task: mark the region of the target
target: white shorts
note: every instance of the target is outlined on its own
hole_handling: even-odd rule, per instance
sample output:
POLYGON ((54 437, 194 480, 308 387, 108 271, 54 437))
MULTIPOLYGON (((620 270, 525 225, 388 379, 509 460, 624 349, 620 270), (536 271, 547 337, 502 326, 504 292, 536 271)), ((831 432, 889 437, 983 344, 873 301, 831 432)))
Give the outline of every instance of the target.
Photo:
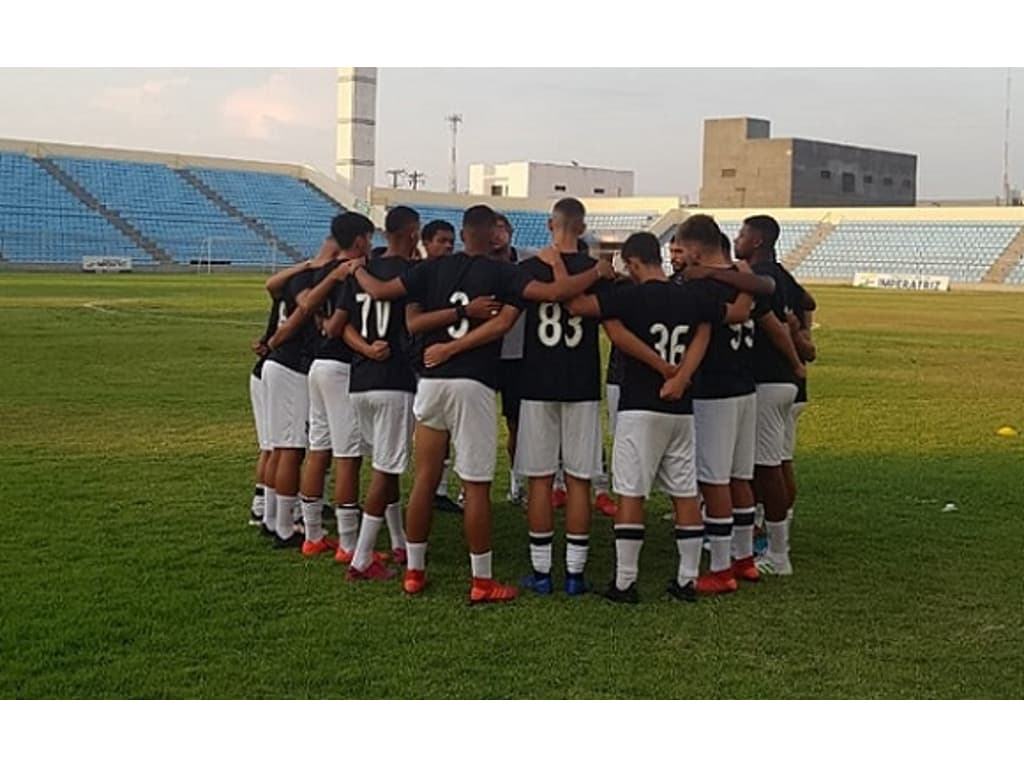
POLYGON ((783 452, 783 461, 793 461, 795 453, 795 449, 797 433, 797 422, 800 415, 806 407, 807 401, 802 402, 795 402, 790 410, 789 418, 787 419, 783 452))
POLYGON ((267 422, 268 417, 267 410, 267 400, 262 379, 251 374, 249 384, 250 397, 253 414, 258 445, 260 451, 270 451, 272 447, 269 437, 269 432, 267 422))
POLYGON ((756 395, 752 393, 744 396, 716 399, 693 400, 696 452, 698 482, 713 485, 727 485, 732 478, 749 480, 753 478, 756 430, 756 395))
POLYGON ((616 384, 606 384, 606 396, 608 412, 609 431, 613 436, 615 432, 619 402, 621 391, 620 385, 616 384))
POLYGON ((332 450, 334 458, 358 458, 368 453, 368 447, 362 438, 357 419, 349 396, 350 364, 339 361, 326 359, 317 359, 312 364, 309 374, 309 448, 314 451, 332 450))
POLYGON ((557 473, 561 456, 563 471, 575 478, 589 480, 601 474, 602 437, 599 401, 563 402, 521 400, 514 465, 516 473, 528 477, 545 477, 557 473))
POLYGON ((613 451, 613 488, 617 494, 630 497, 648 497, 656 485, 675 498, 694 498, 697 494, 693 433, 693 416, 668 414, 645 411, 623 411, 618 414, 613 451))
POLYGON ((495 390, 473 379, 441 379, 421 378, 418 383, 413 409, 416 420, 431 429, 449 432, 455 454, 454 469, 461 479, 468 482, 491 482, 494 474, 497 446, 497 408, 495 390))
POLYGON ((782 465, 786 433, 786 425, 790 418, 790 414, 797 392, 797 386, 792 383, 758 383, 756 387, 756 436, 755 465, 773 467, 782 465))
POLYGON ((264 395, 267 401, 267 423, 270 443, 273 448, 305 449, 307 445, 309 400, 306 376, 269 359, 264 365, 262 375, 264 386, 264 395))
POLYGON ((389 390, 351 393, 351 401, 358 423, 360 433, 371 448, 373 469, 383 473, 399 475, 406 471, 409 461, 411 438, 414 425, 413 410, 413 394, 409 392, 389 390))

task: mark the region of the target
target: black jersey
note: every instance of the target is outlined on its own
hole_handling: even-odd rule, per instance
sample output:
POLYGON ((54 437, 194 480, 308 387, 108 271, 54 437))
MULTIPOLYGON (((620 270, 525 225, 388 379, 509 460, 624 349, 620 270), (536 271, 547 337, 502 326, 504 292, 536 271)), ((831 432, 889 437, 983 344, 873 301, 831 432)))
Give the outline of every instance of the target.
MULTIPOLYGON (((556 302, 531 302, 526 302, 523 368, 520 384, 520 395, 524 400, 566 402, 600 401, 600 364, 599 323, 596 319, 572 316, 563 304, 556 302)), ((533 280, 548 283, 553 281, 553 270, 538 257, 524 261, 520 268, 526 275, 524 284, 533 280)), ((568 273, 573 276, 593 269, 598 262, 590 257, 577 253, 563 254, 562 259, 568 273)), ((601 292, 604 287, 596 284, 588 292, 601 292)))
MULTIPOLYGON (((775 345, 768 336, 759 330, 756 335, 753 358, 755 380, 759 383, 794 383, 795 379, 792 368, 787 358, 775 345)), ((759 302, 758 316, 771 311, 782 324, 786 325, 786 317, 792 306, 791 289, 780 265, 775 260, 751 265, 754 273, 771 277, 775 282, 775 290, 773 294, 759 302)))
MULTIPOLYGON (((390 347, 390 356, 382 363, 353 352, 350 385, 350 392, 361 392, 379 390, 415 392, 415 378, 407 353, 407 334, 405 318, 406 300, 378 301, 371 298, 352 276, 343 283, 341 306, 348 314, 348 322, 368 344, 381 340, 387 341, 390 347)), ((383 256, 370 260, 366 267, 367 271, 378 280, 386 281, 405 275, 414 265, 399 256, 383 256)))
MULTIPOLYGON (((792 304, 792 309, 799 321, 801 329, 807 329, 807 318, 803 308, 804 297, 806 293, 805 289, 785 267, 778 265, 787 285, 792 304)), ((798 390, 795 402, 800 403, 806 403, 808 399, 807 390, 807 382, 806 378, 795 378, 798 390)))
MULTIPOLYGON (((260 341, 264 346, 277 329, 280 310, 279 308, 280 300, 271 296, 271 305, 268 315, 266 328, 260 339, 260 341)), ((261 378, 263 366, 267 358, 267 355, 260 355, 257 360, 251 374, 257 378, 261 378)))
MULTIPOLYGON (((642 284, 616 287, 598 295, 602 319, 617 318, 636 336, 653 349, 661 358, 674 365, 680 364, 700 322, 721 323, 724 318, 724 305, 703 294, 697 293, 669 281, 652 280, 642 284)), ((619 405, 619 411, 639 410, 673 414, 692 414, 692 398, 689 388, 680 400, 666 401, 659 396, 664 382, 663 376, 629 355, 623 355, 623 375, 619 405)))
MULTIPOLYGON (((493 260, 484 256, 472 256, 459 252, 446 255, 418 264, 401 278, 406 288, 408 302, 418 304, 427 312, 467 304, 479 296, 493 296, 499 301, 521 309, 525 273, 510 263, 493 260)), ((421 375, 426 378, 451 379, 474 379, 493 389, 497 387, 497 368, 502 342, 500 338, 490 344, 479 346, 449 359, 442 365, 432 368, 423 368, 421 375)), ((433 344, 448 342, 461 337, 484 321, 466 317, 449 326, 423 333, 422 345, 424 350, 433 344)))
MULTIPOLYGON (((353 358, 351 349, 341 339, 327 335, 322 328, 319 332, 315 358, 319 359, 332 360, 345 363, 351 363, 353 358)), ((340 282, 334 285, 329 292, 319 313, 321 324, 325 323, 334 313, 338 309, 343 309, 344 283, 340 282)), ((337 266, 338 262, 334 262, 318 270, 316 278, 318 284, 320 280, 329 279, 330 274, 337 266)))
MULTIPOLYGON (((743 323, 731 324, 718 323, 712 326, 708 349, 693 381, 693 398, 698 399, 719 399, 751 394, 756 390, 753 369, 753 353, 755 329, 755 320, 749 319, 743 323)), ((740 293, 735 288, 712 279, 702 279, 686 283, 687 290, 703 293, 723 305, 734 303, 740 293)))
MULTIPOLYGON (((308 316, 290 337, 268 355, 268 359, 297 372, 307 374, 314 355, 318 334, 314 318, 308 316)), ((311 289, 316 283, 316 274, 310 270, 306 270, 291 277, 286 283, 279 305, 278 328, 284 325, 298 306, 298 296, 304 291, 311 289)))

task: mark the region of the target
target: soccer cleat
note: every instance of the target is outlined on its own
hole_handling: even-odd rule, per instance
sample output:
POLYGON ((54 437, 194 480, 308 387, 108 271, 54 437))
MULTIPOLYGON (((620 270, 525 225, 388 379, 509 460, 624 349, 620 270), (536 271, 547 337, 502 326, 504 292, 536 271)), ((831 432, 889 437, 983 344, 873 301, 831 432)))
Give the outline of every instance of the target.
POLYGON ((567 499, 567 495, 565 490, 560 488, 555 488, 552 492, 551 501, 553 509, 561 509, 566 505, 567 499))
POLYGON ((272 538, 276 536, 276 533, 274 529, 268 528, 264 525, 261 525, 259 531, 260 535, 268 538, 272 538))
POLYGON ((752 556, 746 558, 738 559, 733 561, 732 567, 733 577, 739 580, 754 582, 759 581, 761 575, 752 556))
POLYGON ((250 510, 250 515, 248 521, 248 525, 254 527, 263 525, 263 516, 256 514, 255 510, 250 510))
POLYGON ((720 571, 706 573, 698 577, 695 587, 698 593, 707 595, 718 594, 724 594, 734 592, 739 588, 731 568, 720 571))
POLYGON ((348 581, 380 581, 392 579, 397 575, 395 571, 386 567, 376 559, 371 559, 370 565, 363 570, 359 570, 350 565, 348 569, 346 577, 348 581))
POLYGON ((628 604, 635 604, 639 602, 639 597, 635 582, 629 585, 626 589, 622 590, 618 589, 613 578, 606 590, 602 593, 605 598, 612 602, 628 604))
POLYGON ((301 548, 304 542, 304 535, 298 532, 294 532, 289 538, 283 539, 275 533, 272 545, 274 549, 294 549, 301 548))
POLYGON ((506 496, 506 501, 515 506, 523 506, 525 500, 524 498, 524 494, 521 488, 510 489, 506 496))
POLYGON ((396 548, 391 551, 391 561, 397 565, 405 565, 407 561, 407 553, 405 548, 396 548))
POLYGON ((788 555, 780 557, 774 556, 769 552, 767 552, 756 558, 755 563, 757 569, 761 575, 788 576, 793 575, 793 569, 788 555))
POLYGON ((493 579, 473 578, 469 596, 469 600, 472 605, 494 602, 504 602, 514 600, 518 595, 518 588, 500 583, 493 579))
POLYGON ((599 513, 607 517, 615 517, 617 513, 617 506, 613 499, 606 493, 600 493, 595 496, 594 506, 599 513))
MULTIPOLYGON (((354 551, 343 550, 339 545, 334 557, 335 561, 344 564, 350 564, 354 556, 354 551)), ((374 561, 384 563, 388 561, 390 555, 380 552, 374 552, 373 557, 374 561)))
POLYGON ((449 498, 448 496, 434 495, 433 510, 455 514, 462 514, 463 510, 462 506, 449 498))
POLYGON ((553 591, 553 581, 550 573, 546 574, 535 571, 534 572, 520 580, 520 586, 539 595, 550 595, 553 591))
POLYGON ((327 536, 323 536, 322 538, 316 541, 305 541, 302 546, 302 555, 309 557, 328 552, 332 552, 338 548, 338 541, 327 536))
POLYGON ((424 570, 407 569, 404 575, 402 588, 404 592, 409 595, 415 595, 420 593, 426 588, 427 584, 426 574, 424 570))
POLYGON ((567 573, 565 580, 565 591, 568 596, 579 596, 590 592, 590 585, 586 582, 583 573, 576 574, 567 573))
POLYGON ((666 591, 670 596, 677 600, 684 602, 696 602, 698 596, 697 591, 692 580, 687 581, 686 585, 680 585, 676 579, 672 579, 668 584, 666 591))

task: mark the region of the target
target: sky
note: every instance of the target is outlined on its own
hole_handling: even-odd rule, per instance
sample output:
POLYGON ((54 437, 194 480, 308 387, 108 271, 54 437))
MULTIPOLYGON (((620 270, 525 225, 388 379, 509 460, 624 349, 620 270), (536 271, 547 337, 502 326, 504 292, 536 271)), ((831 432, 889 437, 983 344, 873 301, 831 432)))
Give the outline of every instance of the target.
MULTIPOLYGON (((918 153, 918 197, 926 199, 993 197, 1001 193, 1006 69, 381 69, 378 74, 377 183, 388 185, 387 168, 403 168, 426 173, 426 189, 448 189, 449 135, 445 115, 458 111, 464 118, 459 141, 460 190, 468 184, 468 163, 542 160, 635 170, 637 195, 672 194, 696 199, 700 184, 701 125, 703 118, 746 115, 770 119, 773 136, 794 136, 918 153)), ((0 136, 304 163, 333 174, 335 150, 335 69, 0 69, 0 136)), ((1011 183, 1024 187, 1024 131, 1011 129, 1011 183)), ((1024 125, 1024 76, 1014 70, 1013 126, 1024 125)))

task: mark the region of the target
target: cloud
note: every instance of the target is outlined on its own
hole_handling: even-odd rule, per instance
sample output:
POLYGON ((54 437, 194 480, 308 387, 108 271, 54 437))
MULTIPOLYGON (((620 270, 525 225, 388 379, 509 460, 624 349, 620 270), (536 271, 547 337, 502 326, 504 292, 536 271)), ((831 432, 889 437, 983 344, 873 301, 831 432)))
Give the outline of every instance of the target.
POLYGON ((226 97, 221 106, 221 115, 232 134, 248 139, 261 140, 270 139, 277 128, 284 126, 311 126, 316 124, 316 117, 305 103, 299 99, 300 89, 295 88, 287 76, 277 73, 259 85, 244 87, 234 90, 226 97))
POLYGON ((138 85, 126 86, 106 86, 91 101, 92 106, 121 115, 125 115, 134 120, 161 118, 169 116, 172 111, 168 103, 168 95, 188 85, 190 79, 183 77, 158 80, 147 80, 138 85))

